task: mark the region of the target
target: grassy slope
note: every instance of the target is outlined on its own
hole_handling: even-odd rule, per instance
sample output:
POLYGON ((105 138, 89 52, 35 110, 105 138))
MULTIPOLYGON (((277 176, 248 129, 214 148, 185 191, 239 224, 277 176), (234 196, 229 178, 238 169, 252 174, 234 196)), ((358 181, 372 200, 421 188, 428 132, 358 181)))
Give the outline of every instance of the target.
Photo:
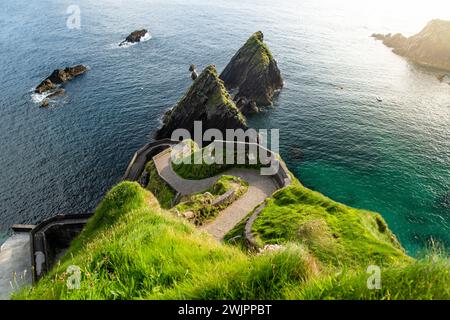
POLYGON ((16 299, 104 299, 209 298, 252 299, 281 297, 284 285, 300 283, 311 275, 311 271, 305 254, 301 249, 293 247, 283 252, 254 257, 246 255, 238 249, 219 244, 206 234, 200 233, 191 225, 165 211, 161 210, 152 195, 135 183, 123 182, 110 191, 98 208, 79 238, 75 240, 70 250, 63 258, 61 264, 57 266, 33 288, 25 290, 15 296, 16 299), (77 290, 69 290, 66 285, 69 276, 65 271, 70 264, 80 266, 82 275, 81 288, 77 290))
POLYGON ((436 258, 415 262, 409 262, 404 266, 390 267, 383 271, 382 290, 374 292, 365 287, 366 277, 360 269, 343 273, 328 273, 321 271, 323 262, 318 261, 307 246, 289 243, 284 250, 257 255, 247 254, 237 248, 220 244, 207 235, 198 231, 190 224, 161 209, 152 194, 140 187, 137 183, 123 182, 109 192, 84 230, 58 265, 33 288, 24 290, 14 297, 22 299, 161 299, 195 298, 214 299, 268 299, 365 298, 450 298, 448 286, 448 260, 436 258), (82 278, 80 290, 69 290, 66 285, 69 275, 65 272, 70 264, 81 267, 82 278))
POLYGON ((267 206, 260 214, 253 225, 253 231, 261 244, 277 244, 289 242, 300 243, 307 247, 321 262, 335 266, 346 267, 371 264, 388 265, 410 261, 400 245, 380 215, 373 212, 352 208, 336 202, 316 192, 310 190, 300 185, 294 185, 276 192, 267 202, 267 206))
POLYGON ((170 185, 169 185, 158 175, 156 167, 153 160, 147 163, 145 169, 149 176, 149 180, 148 184, 146 188, 154 194, 163 208, 170 208, 175 197, 176 193, 170 185))

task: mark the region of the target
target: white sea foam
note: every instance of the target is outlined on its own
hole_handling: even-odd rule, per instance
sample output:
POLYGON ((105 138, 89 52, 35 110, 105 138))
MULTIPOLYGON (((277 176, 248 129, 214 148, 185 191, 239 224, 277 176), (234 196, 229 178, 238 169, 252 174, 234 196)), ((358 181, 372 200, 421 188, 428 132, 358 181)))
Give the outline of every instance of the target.
POLYGON ((31 95, 31 98, 33 102, 37 104, 41 104, 52 92, 46 91, 48 92, 41 93, 37 93, 33 92, 31 95))

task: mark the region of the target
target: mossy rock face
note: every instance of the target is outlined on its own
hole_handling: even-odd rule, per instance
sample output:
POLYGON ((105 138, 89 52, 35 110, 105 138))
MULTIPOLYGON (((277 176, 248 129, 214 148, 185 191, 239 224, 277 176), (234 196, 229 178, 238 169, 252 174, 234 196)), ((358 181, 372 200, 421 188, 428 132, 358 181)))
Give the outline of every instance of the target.
POLYGON ((268 47, 264 42, 263 32, 259 31, 252 35, 231 60, 222 73, 220 77, 224 82, 227 89, 239 89, 234 100, 237 102, 238 106, 244 110, 253 110, 255 107, 249 107, 253 102, 257 107, 271 105, 275 92, 283 87, 283 82, 279 68, 268 47))
POLYGON ((166 113, 163 120, 163 126, 156 134, 156 139, 170 138, 173 131, 179 128, 187 129, 193 137, 194 125, 194 121, 202 121, 202 127, 203 131, 212 128, 218 129, 224 133, 226 129, 236 129, 238 128, 247 129, 245 118, 237 108, 226 89, 222 81, 219 78, 215 66, 211 65, 204 69, 203 71, 194 82, 187 92, 173 109, 166 113))

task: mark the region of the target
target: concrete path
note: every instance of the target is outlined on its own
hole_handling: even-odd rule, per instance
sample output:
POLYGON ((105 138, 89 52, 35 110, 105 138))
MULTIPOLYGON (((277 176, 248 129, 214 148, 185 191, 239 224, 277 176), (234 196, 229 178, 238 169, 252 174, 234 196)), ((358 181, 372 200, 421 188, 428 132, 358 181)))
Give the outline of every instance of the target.
POLYGON ((9 299, 11 294, 25 285, 31 285, 32 281, 31 264, 31 258, 30 237, 29 233, 17 233, 8 238, 7 240, 0 248, 0 300, 5 300, 9 299))
POLYGON ((170 148, 153 158, 158 172, 161 177, 178 192, 182 195, 187 195, 203 191, 207 189, 223 175, 230 175, 239 177, 249 183, 249 187, 247 192, 225 209, 219 213, 215 220, 199 228, 211 234, 216 239, 221 241, 225 235, 245 217, 250 212, 258 205, 278 189, 272 177, 260 175, 260 170, 242 169, 231 169, 217 176, 200 180, 190 180, 184 179, 177 175, 175 171, 172 169, 170 155, 170 148))

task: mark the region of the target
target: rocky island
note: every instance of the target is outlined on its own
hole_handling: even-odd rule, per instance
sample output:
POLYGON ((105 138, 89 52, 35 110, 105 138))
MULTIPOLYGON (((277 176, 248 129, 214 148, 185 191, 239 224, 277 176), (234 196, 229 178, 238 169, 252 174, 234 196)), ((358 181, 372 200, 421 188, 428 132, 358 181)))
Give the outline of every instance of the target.
POLYGON ((215 66, 211 65, 204 69, 188 90, 184 96, 175 107, 170 110, 164 115, 162 128, 156 133, 156 139, 170 138, 172 133, 175 129, 182 128, 189 130, 193 135, 194 121, 203 121, 203 131, 212 128, 217 128, 223 132, 227 129, 247 128, 246 122, 245 118, 235 105, 225 87, 222 80, 219 79, 215 66))
MULTIPOLYGON (((68 67, 64 69, 58 69, 54 70, 50 76, 49 76, 38 85, 35 90, 35 93, 43 93, 50 90, 57 89, 59 84, 63 84, 84 73, 87 71, 87 67, 83 65, 77 65, 73 67, 68 67)), ((64 91, 57 91, 62 93, 64 91)))
POLYGON ((226 88, 230 90, 235 89, 237 90, 234 100, 239 109, 245 114, 258 112, 260 107, 271 105, 275 93, 283 87, 283 80, 276 61, 273 57, 268 47, 264 42, 263 32, 259 31, 252 35, 233 57, 219 77, 224 81, 226 88))
POLYGON ((429 22, 423 30, 414 36, 406 37, 399 33, 393 35, 391 34, 373 34, 372 37, 383 42, 387 46, 393 49, 393 52, 401 56, 405 57, 418 64, 445 70, 450 70, 450 21, 440 20, 436 19, 429 22))
POLYGON ((122 46, 127 44, 140 42, 142 38, 143 38, 148 34, 148 30, 144 29, 140 30, 136 30, 134 31, 126 37, 127 38, 118 45, 121 46, 122 46))

